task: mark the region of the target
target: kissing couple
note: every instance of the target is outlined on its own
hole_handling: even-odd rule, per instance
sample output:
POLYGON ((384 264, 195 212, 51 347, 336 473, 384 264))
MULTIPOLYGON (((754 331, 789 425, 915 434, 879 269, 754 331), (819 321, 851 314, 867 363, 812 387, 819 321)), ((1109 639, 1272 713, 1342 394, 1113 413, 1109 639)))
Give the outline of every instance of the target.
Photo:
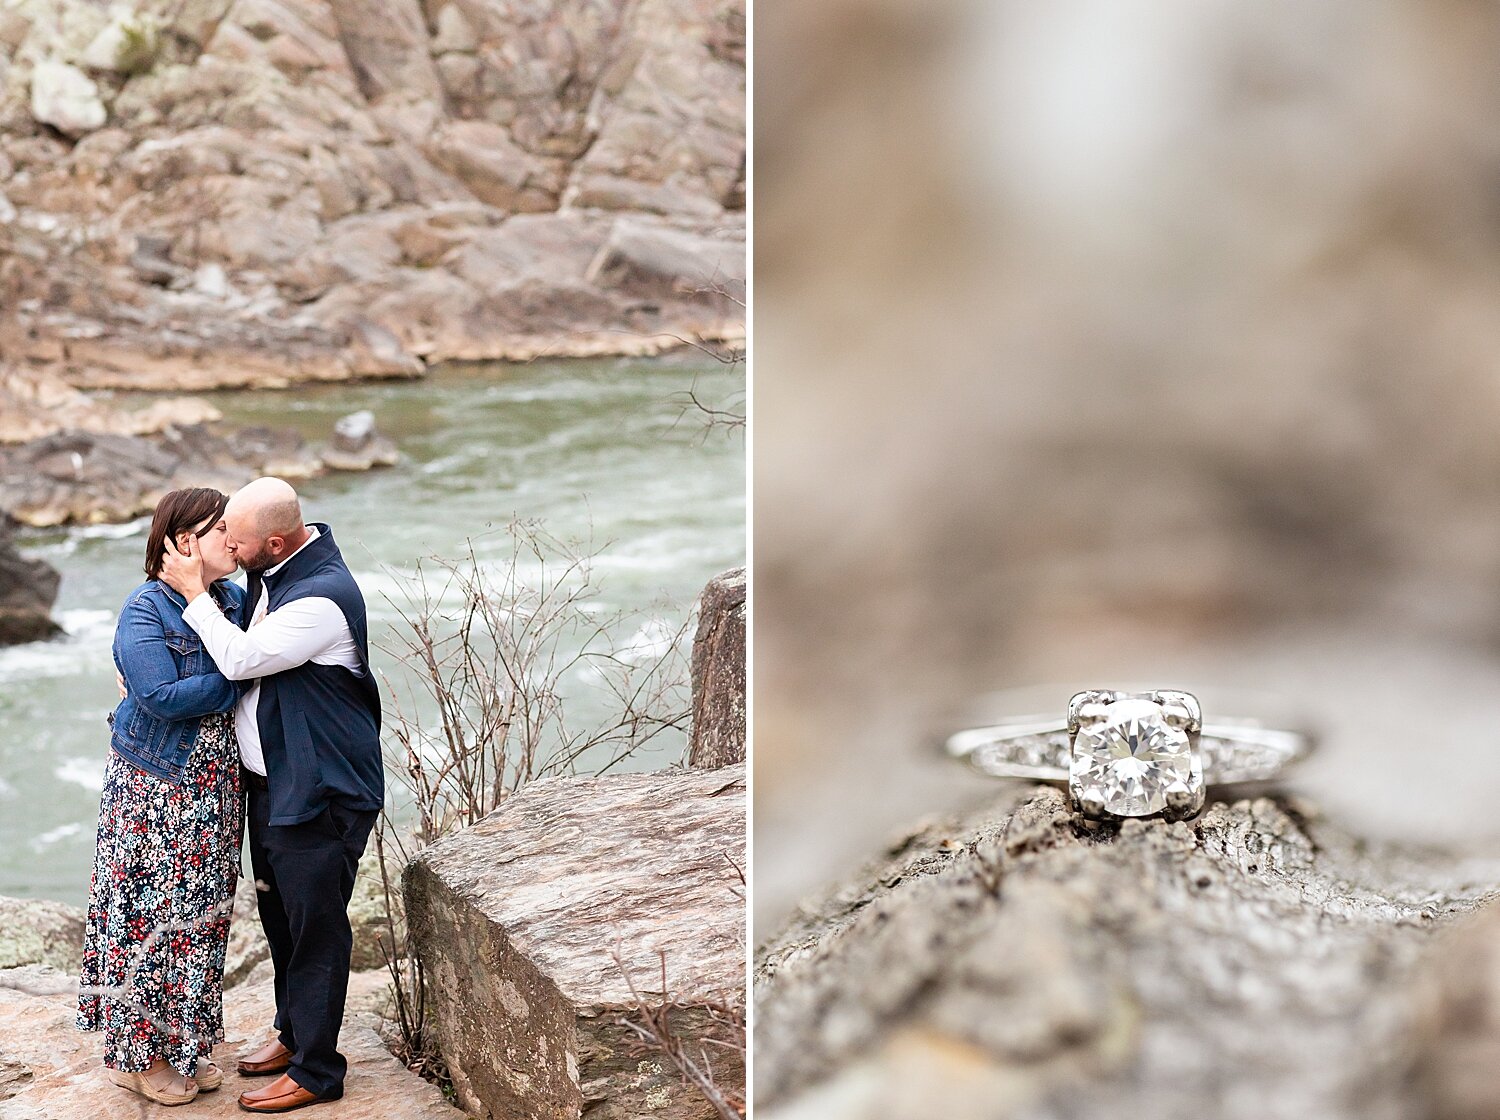
POLYGON ((264 1045, 237 1061, 238 1076, 275 1078, 238 1096, 243 1111, 284 1113, 342 1097, 347 1063, 336 1047, 347 993, 352 937, 347 911, 358 863, 384 800, 379 691, 369 664, 365 601, 326 524, 305 524, 296 491, 280 478, 259 478, 230 497, 210 488, 179 489, 164 496, 155 509, 144 555, 145 582, 129 594, 120 613, 112 649, 123 697, 110 717, 111 739, 101 799, 77 1016, 79 1029, 103 1032, 105 1075, 115 1084, 162 1105, 180 1105, 221 1087, 225 1074, 211 1059, 212 1046, 224 1040, 222 980, 245 821, 259 914, 274 965, 275 1018, 264 1045), (241 567, 248 577, 243 589, 229 579, 241 567))

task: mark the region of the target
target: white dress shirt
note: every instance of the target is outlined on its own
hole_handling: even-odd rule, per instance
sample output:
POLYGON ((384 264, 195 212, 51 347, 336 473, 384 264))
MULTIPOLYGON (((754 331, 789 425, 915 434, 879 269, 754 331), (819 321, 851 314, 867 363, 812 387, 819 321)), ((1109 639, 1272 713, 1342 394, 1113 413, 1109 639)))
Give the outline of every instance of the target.
MULTIPOLYGON (((260 597, 252 609, 250 629, 242 630, 224 616, 210 594, 199 595, 184 609, 183 619, 197 632, 222 675, 231 680, 257 680, 237 702, 235 726, 241 758, 245 768, 264 777, 267 773, 257 719, 260 685, 258 679, 310 662, 327 665, 340 665, 360 673, 360 656, 343 611, 331 599, 320 597, 299 598, 267 613, 268 592, 262 584, 260 597)), ((272 576, 320 534, 314 526, 308 526, 311 535, 298 550, 276 565, 265 570, 262 576, 272 576)))

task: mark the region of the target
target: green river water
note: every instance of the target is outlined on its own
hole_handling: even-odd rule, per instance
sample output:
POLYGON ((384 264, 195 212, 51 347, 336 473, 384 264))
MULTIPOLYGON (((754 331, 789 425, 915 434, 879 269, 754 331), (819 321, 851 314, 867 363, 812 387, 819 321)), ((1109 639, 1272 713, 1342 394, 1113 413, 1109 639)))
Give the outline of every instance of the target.
MULTIPOLYGON (((683 408, 688 390, 710 405, 739 407, 744 379, 710 360, 677 359, 546 362, 439 369, 422 381, 208 394, 231 422, 295 427, 310 439, 325 440, 337 418, 359 409, 373 410, 380 431, 395 440, 404 458, 398 466, 362 474, 337 474, 299 484, 308 519, 329 522, 367 597, 375 645, 388 644, 397 615, 386 599, 419 556, 458 556, 471 538, 481 559, 504 566, 512 548, 503 528, 515 516, 538 519, 553 535, 592 540, 600 611, 638 611, 619 641, 645 647, 676 628, 709 577, 745 561, 744 439, 741 431, 711 428, 683 408)), ((55 613, 68 635, 55 641, 0 649, 0 894, 85 903, 108 730, 104 718, 117 701, 109 649, 119 602, 139 581, 146 520, 127 525, 27 533, 22 547, 56 566, 64 576, 55 613)), ((578 723, 603 710, 603 691, 578 674, 568 682, 567 704, 578 723)), ((676 763, 685 744, 672 734, 626 764, 634 770, 676 763)), ((399 680, 403 670, 389 654, 374 652, 375 668, 399 680)))

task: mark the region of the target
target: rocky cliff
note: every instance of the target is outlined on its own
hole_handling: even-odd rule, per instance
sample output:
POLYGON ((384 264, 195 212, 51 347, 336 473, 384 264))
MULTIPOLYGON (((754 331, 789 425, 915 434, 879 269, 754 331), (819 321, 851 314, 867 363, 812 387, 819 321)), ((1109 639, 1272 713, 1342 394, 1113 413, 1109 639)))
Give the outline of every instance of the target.
POLYGON ((566 0, 546 5, 500 0, 143 0, 131 7, 75 0, 8 0, 0 6, 0 357, 59 372, 74 387, 187 388, 410 374, 437 360, 654 352, 684 340, 738 340, 743 334, 744 5, 740 0, 566 0))

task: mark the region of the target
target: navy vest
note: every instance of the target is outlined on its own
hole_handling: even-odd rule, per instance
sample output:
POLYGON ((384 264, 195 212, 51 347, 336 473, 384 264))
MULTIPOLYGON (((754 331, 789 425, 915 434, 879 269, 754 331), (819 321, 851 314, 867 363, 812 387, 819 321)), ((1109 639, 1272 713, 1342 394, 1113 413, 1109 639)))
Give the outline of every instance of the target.
POLYGON ((355 810, 378 810, 384 802, 384 778, 380 743, 381 707, 378 687, 369 666, 366 609, 363 595, 344 562, 327 524, 316 524, 320 536, 300 550, 273 575, 264 577, 269 612, 301 598, 328 598, 340 608, 355 640, 363 675, 358 676, 342 666, 308 663, 260 679, 257 719, 267 771, 270 825, 291 825, 317 818, 333 800, 355 810))

